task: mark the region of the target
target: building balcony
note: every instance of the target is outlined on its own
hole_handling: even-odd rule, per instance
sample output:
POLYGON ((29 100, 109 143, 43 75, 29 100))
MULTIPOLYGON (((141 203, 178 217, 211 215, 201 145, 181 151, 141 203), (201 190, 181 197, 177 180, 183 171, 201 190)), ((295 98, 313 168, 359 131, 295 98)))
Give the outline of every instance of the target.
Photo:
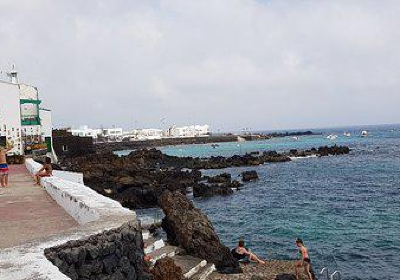
POLYGON ((20 99, 20 104, 34 104, 38 105, 41 104, 41 100, 37 99, 20 99))
POLYGON ((37 116, 31 117, 23 116, 25 117, 21 118, 21 125, 25 126, 32 125, 41 125, 41 121, 39 117, 37 116))

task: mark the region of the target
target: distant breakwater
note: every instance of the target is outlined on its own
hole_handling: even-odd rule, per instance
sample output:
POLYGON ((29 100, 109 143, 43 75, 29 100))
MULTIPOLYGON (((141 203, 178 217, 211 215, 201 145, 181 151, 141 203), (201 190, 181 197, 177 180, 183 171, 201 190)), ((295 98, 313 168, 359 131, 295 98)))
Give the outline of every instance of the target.
POLYGON ((316 135, 316 133, 309 131, 299 131, 295 132, 256 133, 252 134, 240 134, 236 135, 232 134, 203 136, 197 137, 186 137, 166 138, 146 140, 134 140, 132 141, 128 140, 120 142, 109 142, 95 143, 96 150, 102 152, 107 151, 111 151, 132 150, 144 148, 150 148, 166 146, 179 145, 204 144, 231 142, 237 142, 240 138, 249 141, 254 141, 274 138, 283 137, 290 137, 305 136, 316 135))

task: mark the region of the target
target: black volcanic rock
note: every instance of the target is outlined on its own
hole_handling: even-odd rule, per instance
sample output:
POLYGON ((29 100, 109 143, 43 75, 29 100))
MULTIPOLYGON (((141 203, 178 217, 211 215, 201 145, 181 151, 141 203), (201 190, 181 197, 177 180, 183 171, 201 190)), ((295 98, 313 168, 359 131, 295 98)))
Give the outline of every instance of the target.
POLYGON ((186 250, 188 254, 207 260, 209 262, 214 263, 219 271, 225 273, 240 273, 241 269, 238 262, 233 257, 228 247, 222 245, 211 223, 208 219, 206 215, 202 213, 199 209, 195 208, 192 202, 185 196, 178 192, 173 193, 169 191, 165 191, 159 198, 158 203, 166 215, 163 221, 163 227, 166 232, 168 237, 171 242, 179 245, 186 250))
POLYGON ((243 182, 253 181, 258 180, 259 177, 258 176, 257 172, 254 170, 250 171, 245 171, 241 173, 243 182))
POLYGON ((112 153, 92 154, 86 156, 62 159, 61 164, 64 170, 83 172, 85 184, 100 193, 121 202, 125 206, 131 208, 146 208, 156 206, 158 197, 166 190, 177 191, 183 194, 190 188, 194 188, 194 196, 227 195, 231 193, 231 188, 236 188, 241 185, 231 181, 231 174, 225 173, 212 177, 202 177, 200 169, 218 169, 245 166, 257 166, 267 163, 289 162, 291 157, 322 156, 349 154, 350 148, 343 146, 325 146, 308 150, 291 150, 287 153, 279 153, 275 151, 265 151, 261 154, 254 152, 243 155, 236 155, 229 157, 216 156, 207 158, 178 157, 166 155, 155 149, 135 151, 126 156, 118 156, 112 153), (204 186, 203 179, 208 180, 204 186))

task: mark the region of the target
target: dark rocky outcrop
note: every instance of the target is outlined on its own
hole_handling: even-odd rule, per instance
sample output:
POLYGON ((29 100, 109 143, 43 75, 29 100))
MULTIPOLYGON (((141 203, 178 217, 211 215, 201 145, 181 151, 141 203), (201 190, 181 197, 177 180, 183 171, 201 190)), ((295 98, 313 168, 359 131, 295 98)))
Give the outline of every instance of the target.
POLYGON ((243 174, 241 174, 243 182, 253 181, 258 180, 259 177, 258 176, 257 172, 254 170, 250 171, 245 171, 241 173, 243 174))
POLYGON ((172 258, 167 257, 156 261, 156 263, 151 273, 153 276, 153 280, 184 280, 184 278, 181 267, 177 266, 172 258))
POLYGON ((320 156, 347 154, 351 150, 347 147, 336 146, 326 147, 301 151, 293 150, 287 153, 279 153, 275 151, 255 152, 243 155, 236 155, 229 157, 220 156, 207 158, 177 157, 166 155, 155 149, 135 151, 126 156, 119 157, 111 153, 97 154, 92 154, 85 156, 65 159, 60 163, 65 170, 80 172, 84 173, 84 180, 85 184, 100 193, 121 202, 123 206, 133 209, 153 207, 157 205, 157 200, 164 190, 178 191, 185 195, 188 189, 194 189, 194 196, 226 195, 231 193, 230 189, 239 186, 236 182, 231 182, 231 175, 226 173, 212 177, 202 177, 200 169, 218 169, 245 166, 256 166, 268 163, 286 162, 291 161, 290 157, 309 156, 313 155, 320 156), (203 182, 204 178, 208 181, 203 182))
POLYGON ((120 279, 141 280, 148 279, 148 275, 144 271, 144 267, 143 258, 144 254, 143 249, 143 243, 141 231, 137 229, 136 223, 127 223, 116 229, 110 230, 90 237, 84 240, 71 241, 59 246, 45 249, 45 256, 66 275, 73 280, 88 279, 120 279))
POLYGON ((230 183, 232 178, 231 174, 227 173, 223 173, 215 176, 209 177, 207 179, 208 184, 209 183, 213 183, 217 184, 222 183, 230 183))
POLYGON ((235 179, 235 181, 227 183, 221 184, 199 184, 194 186, 193 189, 193 196, 196 197, 209 197, 217 195, 221 195, 224 196, 232 194, 234 188, 238 188, 242 185, 237 181, 235 179))
POLYGON ((163 227, 167 234, 169 241, 180 246, 185 249, 187 253, 196 257, 202 258, 210 262, 215 264, 217 269, 221 272, 228 273, 236 273, 241 272, 239 264, 232 256, 230 250, 226 246, 222 245, 211 223, 206 216, 199 209, 195 208, 192 202, 179 192, 164 191, 160 197, 158 202, 165 214, 163 222, 163 227))

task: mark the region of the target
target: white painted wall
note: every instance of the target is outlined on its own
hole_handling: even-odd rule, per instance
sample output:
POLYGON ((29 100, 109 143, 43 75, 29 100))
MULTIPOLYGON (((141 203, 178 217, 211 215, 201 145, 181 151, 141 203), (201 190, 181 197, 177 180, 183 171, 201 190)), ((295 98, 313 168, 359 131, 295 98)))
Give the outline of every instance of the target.
MULTIPOLYGON (((20 99, 25 99, 38 100, 38 91, 36 87, 29 85, 23 84, 19 84, 20 99)), ((25 116, 36 117, 39 115, 38 106, 35 104, 21 104, 21 115, 23 119, 25 116)))
POLYGON ((22 135, 25 136, 40 136, 41 134, 41 126, 37 125, 26 125, 22 126, 22 135))
POLYGON ((54 176, 59 178, 73 183, 84 184, 83 178, 83 174, 81 173, 65 171, 53 170, 53 174, 54 176))
POLYGON ((29 85, 23 84, 19 84, 20 98, 23 99, 32 99, 37 100, 38 98, 38 91, 36 87, 29 85))
POLYGON ((9 153, 9 155, 16 154, 23 155, 23 149, 21 139, 21 124, 20 107, 19 90, 18 85, 0 81, 0 130, 1 136, 6 136, 8 141, 12 143, 14 147, 9 153))
MULTIPOLYGON (((96 192, 83 184, 69 181, 62 179, 58 176, 65 178, 73 178, 67 176, 72 176, 76 179, 80 175, 71 175, 71 172, 62 174, 57 172, 51 177, 46 177, 41 179, 41 184, 55 201, 80 224, 86 224, 86 223, 103 219, 105 220, 111 216, 131 216, 133 221, 137 218, 135 212, 121 206, 121 204, 96 192)), ((35 174, 42 166, 42 165, 30 159, 26 159, 26 167, 31 174, 35 174)))

